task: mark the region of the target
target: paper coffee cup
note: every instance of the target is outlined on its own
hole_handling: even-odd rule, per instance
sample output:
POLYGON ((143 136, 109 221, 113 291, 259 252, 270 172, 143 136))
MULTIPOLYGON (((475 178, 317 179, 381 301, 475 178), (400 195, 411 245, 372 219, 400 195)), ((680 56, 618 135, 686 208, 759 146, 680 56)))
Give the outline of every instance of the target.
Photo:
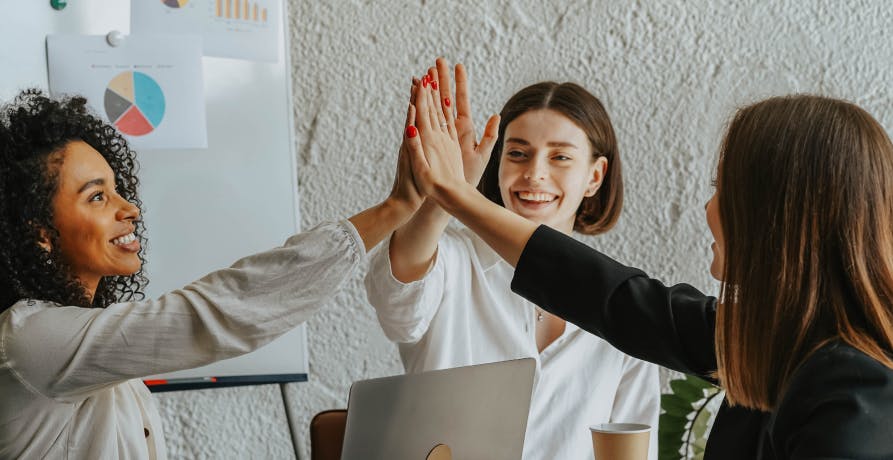
POLYGON ((595 456, 595 460, 647 460, 648 456, 649 444, 651 427, 647 424, 625 423, 605 423, 590 426, 595 456))

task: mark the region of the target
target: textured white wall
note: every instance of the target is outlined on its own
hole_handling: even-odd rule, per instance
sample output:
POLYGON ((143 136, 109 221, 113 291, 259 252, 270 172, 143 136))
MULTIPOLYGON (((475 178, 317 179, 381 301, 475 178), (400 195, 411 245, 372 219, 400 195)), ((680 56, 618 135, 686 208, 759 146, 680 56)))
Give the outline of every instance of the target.
MULTIPOLYGON (((683 1, 580 1, 492 0, 434 1, 302 0, 290 3, 295 116, 303 228, 350 215, 382 199, 390 188, 411 73, 419 76, 438 54, 466 63, 472 77, 475 118, 480 123, 519 88, 544 79, 577 81, 601 98, 615 122, 625 169, 626 205, 620 222, 610 234, 591 240, 595 246, 625 262, 639 266, 667 282, 687 282, 711 292, 717 287, 708 274, 711 241, 703 218, 703 205, 712 192, 709 185, 721 132, 734 108, 777 93, 810 92, 850 99, 866 108, 889 129, 893 126, 893 107, 889 90, 893 59, 890 9, 886 1, 683 1)), ((296 424, 300 458, 309 459, 307 432, 310 417, 319 410, 345 406, 349 386, 352 381, 402 372, 395 348, 382 335, 362 289, 362 273, 309 323, 310 382, 286 386, 288 413, 296 424)), ((293 456, 279 386, 159 395, 173 458, 289 458, 293 456)))

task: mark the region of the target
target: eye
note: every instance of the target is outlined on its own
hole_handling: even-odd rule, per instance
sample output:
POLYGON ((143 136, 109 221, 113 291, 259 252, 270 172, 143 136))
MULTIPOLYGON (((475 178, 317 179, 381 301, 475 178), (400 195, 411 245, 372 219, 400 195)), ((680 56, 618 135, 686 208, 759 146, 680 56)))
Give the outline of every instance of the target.
POLYGON ((566 155, 560 154, 556 154, 558 155, 554 155, 553 158, 554 160, 563 161, 572 160, 572 158, 566 155))
POLYGON ((521 159, 527 156, 526 155, 525 153, 517 150, 512 150, 507 152, 506 152, 505 156, 512 159, 521 159))
POLYGON ((104 201, 105 199, 105 193, 101 191, 98 191, 91 195, 90 196, 88 201, 91 202, 95 202, 104 201))

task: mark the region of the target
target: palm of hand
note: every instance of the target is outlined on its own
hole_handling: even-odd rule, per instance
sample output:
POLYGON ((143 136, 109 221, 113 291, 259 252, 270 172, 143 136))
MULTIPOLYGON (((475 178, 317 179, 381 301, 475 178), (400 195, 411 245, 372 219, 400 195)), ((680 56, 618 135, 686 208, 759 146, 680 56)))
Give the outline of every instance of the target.
POLYGON ((479 144, 477 143, 472 120, 468 117, 460 114, 455 120, 455 124, 459 142, 461 149, 465 180, 470 184, 477 185, 484 171, 489 159, 489 151, 485 152, 480 152, 478 148, 479 144))

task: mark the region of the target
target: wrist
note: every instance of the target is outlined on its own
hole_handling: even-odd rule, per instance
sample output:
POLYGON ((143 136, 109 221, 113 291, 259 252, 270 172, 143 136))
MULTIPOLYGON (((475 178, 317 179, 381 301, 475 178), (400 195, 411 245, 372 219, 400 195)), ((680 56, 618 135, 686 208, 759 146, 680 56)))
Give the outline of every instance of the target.
POLYGON ((435 185, 435 189, 432 196, 443 210, 450 214, 455 214, 455 211, 463 206, 463 204, 467 203, 470 197, 478 193, 476 187, 466 181, 456 181, 449 183, 439 183, 435 185))
POLYGON ((380 216, 384 221, 393 222, 398 227, 404 224, 413 214, 416 210, 415 206, 403 200, 401 200, 392 196, 390 196, 378 205, 380 216))

